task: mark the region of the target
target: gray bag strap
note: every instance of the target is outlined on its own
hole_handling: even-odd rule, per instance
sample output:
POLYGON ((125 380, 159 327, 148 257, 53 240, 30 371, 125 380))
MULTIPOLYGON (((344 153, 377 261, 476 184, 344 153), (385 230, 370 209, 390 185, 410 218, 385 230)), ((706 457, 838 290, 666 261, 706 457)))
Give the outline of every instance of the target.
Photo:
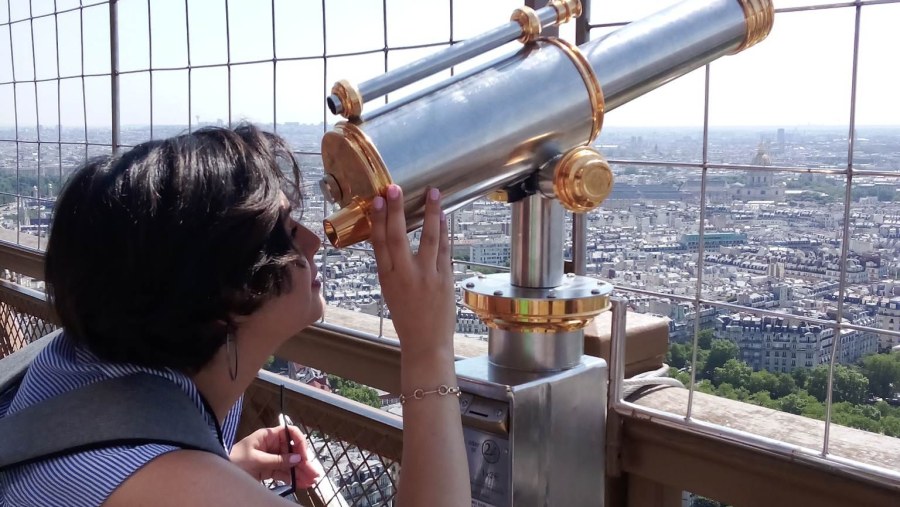
POLYGON ((228 455, 191 399, 173 382, 157 375, 140 373, 94 383, 49 399, 0 419, 0 470, 51 457, 90 449, 122 445, 138 445, 150 443, 168 444, 183 448, 210 452, 226 459, 228 455))
POLYGON ((61 329, 50 333, 30 343, 9 355, 0 359, 0 394, 4 393, 11 386, 18 385, 33 360, 52 340, 62 332, 61 329))

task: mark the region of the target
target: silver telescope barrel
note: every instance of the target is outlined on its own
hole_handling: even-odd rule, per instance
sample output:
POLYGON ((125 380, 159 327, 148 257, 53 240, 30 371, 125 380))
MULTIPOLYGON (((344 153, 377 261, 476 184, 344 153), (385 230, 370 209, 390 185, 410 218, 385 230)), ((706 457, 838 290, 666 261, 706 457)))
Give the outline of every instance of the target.
POLYGON ((725 55, 736 53, 754 44, 766 36, 772 24, 774 13, 771 9, 771 1, 759 0, 719 0, 699 2, 682 2, 638 22, 627 25, 603 38, 583 45, 580 49, 590 64, 603 90, 606 110, 609 111, 690 71, 725 55), (743 8, 734 8, 737 2, 743 8))
POLYGON ((581 14, 582 8, 580 0, 551 0, 548 5, 536 11, 528 7, 523 7, 515 10, 509 23, 477 36, 448 47, 431 55, 366 81, 356 87, 344 80, 335 83, 331 94, 326 100, 327 105, 333 114, 351 118, 360 116, 364 104, 394 91, 517 39, 525 43, 535 40, 544 28, 561 24, 581 14))
POLYGON ((505 57, 389 111, 361 121, 342 122, 323 137, 322 152, 325 175, 322 181, 323 193, 342 208, 324 220, 325 233, 333 245, 343 248, 369 238, 370 224, 367 217, 371 201, 393 182, 403 187, 408 228, 412 230, 421 225, 427 188, 439 187, 446 210, 452 210, 486 194, 520 182, 536 172, 538 168, 556 157, 569 164, 552 173, 546 188, 566 209, 583 212, 599 204, 597 187, 608 188, 611 182, 596 179, 595 165, 583 151, 600 134, 604 113, 721 56, 738 52, 765 38, 771 28, 775 13, 770 0, 688 0, 578 47, 556 38, 542 38, 505 57))

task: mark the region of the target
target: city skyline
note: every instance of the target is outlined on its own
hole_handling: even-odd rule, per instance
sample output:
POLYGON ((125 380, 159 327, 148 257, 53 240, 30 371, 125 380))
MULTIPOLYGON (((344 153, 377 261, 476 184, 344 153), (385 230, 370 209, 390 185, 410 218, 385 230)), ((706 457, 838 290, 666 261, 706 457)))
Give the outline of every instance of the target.
MULTIPOLYGON (((227 19, 223 3, 214 0, 154 1, 148 18, 146 1, 119 1, 120 123, 126 125, 154 124, 183 125, 200 121, 227 120, 230 106, 232 122, 243 119, 266 124, 289 121, 332 124, 338 119, 325 113, 324 98, 333 81, 345 78, 357 83, 385 72, 384 47, 438 45, 387 51, 387 68, 393 68, 421 57, 450 41, 449 1, 389 0, 386 11, 387 37, 383 31, 381 0, 328 0, 324 22, 320 3, 230 1, 227 19), (148 71, 153 66, 152 90, 148 71)), ((808 11, 779 13, 769 38, 753 50, 719 59, 710 66, 709 124, 714 127, 736 125, 849 125, 855 8, 837 7, 808 11)), ((0 125, 12 125, 15 111, 20 126, 43 124, 106 126, 111 125, 110 76, 87 77, 81 87, 81 59, 86 74, 110 74, 108 6, 101 3, 78 10, 28 21, 27 2, 11 2, 13 23, 5 24, 5 3, 0 9, 0 83, 17 83, 0 85, 0 125), (79 13, 83 12, 85 50, 82 55, 79 13)), ((900 17, 899 4, 865 5, 861 17, 855 117, 857 125, 896 125, 900 118, 900 103, 894 94, 900 75, 889 63, 889 43, 899 37, 891 27, 900 17)), ((705 71, 701 68, 608 114, 605 127, 703 125, 705 71)), ((464 39, 504 23, 519 1, 478 3, 471 0, 455 0, 452 20, 454 41, 464 39)), ((613 23, 641 17, 675 2, 668 0, 622 3, 597 1, 592 4, 591 21, 613 23)), ((461 70, 517 49, 516 42, 456 67, 461 70)), ((449 76, 446 71, 391 95, 393 99, 449 76)), ((778 2, 779 8, 793 8, 818 2, 778 2)), ((47 2, 34 2, 34 16, 47 12, 47 2)), ((594 28, 592 38, 604 36, 611 28, 594 28)), ((60 0, 56 8, 64 10, 74 2, 60 0)), ((572 23, 560 31, 571 40, 572 23)))

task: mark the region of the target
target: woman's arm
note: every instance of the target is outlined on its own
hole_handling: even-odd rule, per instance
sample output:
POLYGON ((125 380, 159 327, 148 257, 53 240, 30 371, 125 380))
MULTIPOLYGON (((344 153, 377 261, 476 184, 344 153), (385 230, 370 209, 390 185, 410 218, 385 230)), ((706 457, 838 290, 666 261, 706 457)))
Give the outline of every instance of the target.
MULTIPOLYGON (((446 221, 440 209, 440 195, 437 189, 431 189, 426 200, 425 217, 418 253, 411 252, 407 236, 402 193, 398 186, 392 184, 387 190, 387 200, 377 196, 373 204, 371 241, 374 247, 383 294, 401 343, 401 376, 402 394, 409 396, 418 389, 431 392, 441 386, 456 387, 453 341, 456 317, 454 284, 446 221)), ((457 396, 431 394, 419 399, 410 399, 403 405, 404 440, 398 502, 402 507, 419 506, 471 506, 469 477, 457 396)))
POLYGON ((294 504, 269 491, 238 467, 223 459, 207 452, 188 450, 181 450, 168 453, 154 459, 140 469, 115 490, 105 502, 103 507, 156 507, 235 506, 286 507, 294 504))

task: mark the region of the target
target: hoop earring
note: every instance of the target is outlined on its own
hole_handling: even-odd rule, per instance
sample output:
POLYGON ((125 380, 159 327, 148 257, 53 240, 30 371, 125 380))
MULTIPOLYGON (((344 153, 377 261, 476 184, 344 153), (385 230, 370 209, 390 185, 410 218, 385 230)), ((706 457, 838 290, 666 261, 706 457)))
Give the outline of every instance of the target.
POLYGON ((233 332, 229 331, 226 336, 226 353, 228 360, 229 374, 231 381, 235 381, 237 377, 238 365, 237 344, 236 344, 233 332))

